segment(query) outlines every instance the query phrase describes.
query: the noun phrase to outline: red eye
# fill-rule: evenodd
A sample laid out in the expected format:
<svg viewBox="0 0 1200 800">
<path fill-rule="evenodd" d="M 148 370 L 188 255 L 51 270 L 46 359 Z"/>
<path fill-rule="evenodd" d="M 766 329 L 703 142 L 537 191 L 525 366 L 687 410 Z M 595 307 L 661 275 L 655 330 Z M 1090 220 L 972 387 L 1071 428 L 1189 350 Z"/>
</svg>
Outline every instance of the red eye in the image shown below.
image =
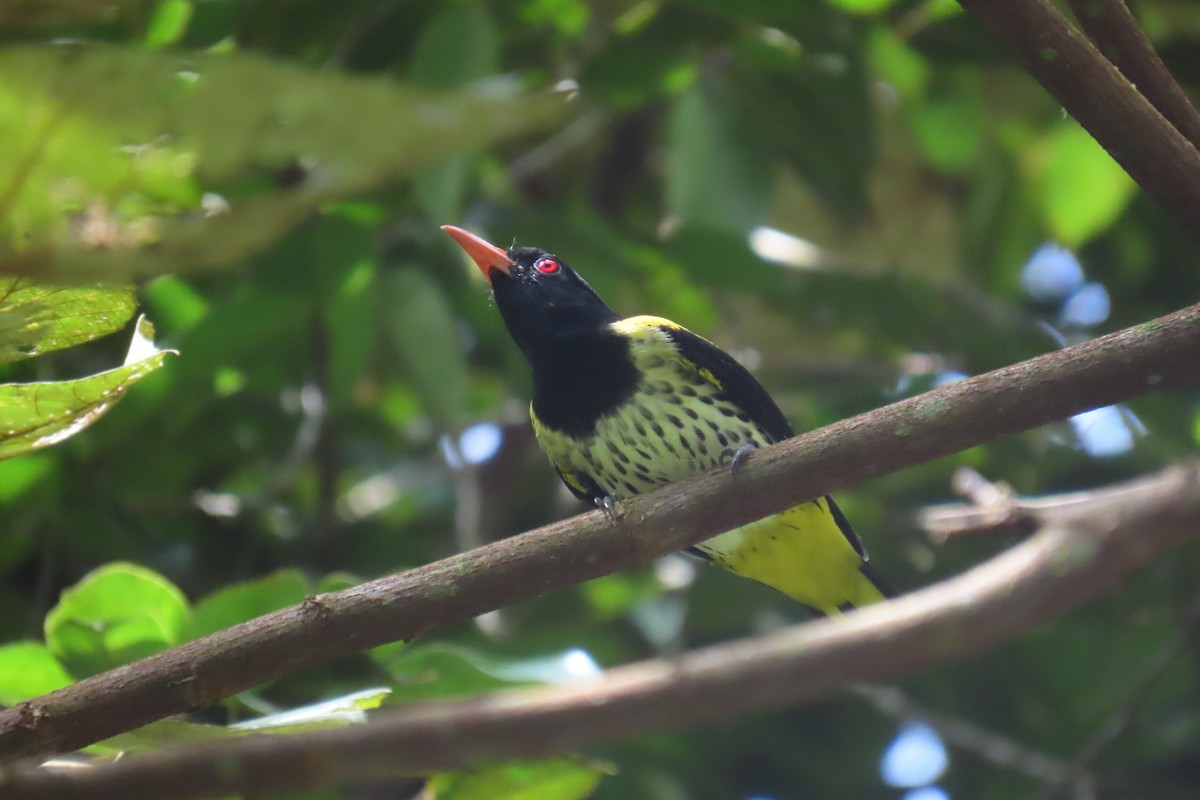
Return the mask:
<svg viewBox="0 0 1200 800">
<path fill-rule="evenodd" d="M 535 268 L 540 272 L 544 274 L 553 274 L 559 271 L 560 267 L 559 263 L 554 258 L 543 258 L 535 263 Z"/>
</svg>

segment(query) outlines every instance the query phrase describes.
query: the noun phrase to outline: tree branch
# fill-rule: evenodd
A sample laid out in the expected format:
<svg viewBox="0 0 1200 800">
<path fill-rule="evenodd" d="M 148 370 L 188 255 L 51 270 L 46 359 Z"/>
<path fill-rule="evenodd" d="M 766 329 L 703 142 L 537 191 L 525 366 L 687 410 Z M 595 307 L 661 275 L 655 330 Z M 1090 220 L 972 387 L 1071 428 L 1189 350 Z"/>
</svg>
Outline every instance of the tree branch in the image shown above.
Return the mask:
<svg viewBox="0 0 1200 800">
<path fill-rule="evenodd" d="M 959 0 L 960 5 L 982 22 L 1015 53 L 1023 65 L 1179 225 L 1194 240 L 1200 243 L 1200 153 L 1053 5 L 1047 0 Z"/>
<path fill-rule="evenodd" d="M 985 532 L 1024 536 L 1033 533 L 1037 527 L 1036 511 L 1052 509 L 1072 503 L 1090 503 L 1094 490 L 1057 494 L 1036 498 L 1018 498 L 1008 484 L 990 482 L 971 467 L 959 467 L 955 473 L 951 482 L 955 492 L 967 498 L 968 503 L 943 503 L 924 507 L 913 514 L 914 524 L 938 544 L 963 535 Z"/>
<path fill-rule="evenodd" d="M 411 639 L 448 624 L 659 557 L 718 533 L 858 482 L 1156 389 L 1200 381 L 1200 306 L 1194 306 L 1147 323 L 937 389 L 756 452 L 734 483 L 725 468 L 709 471 L 622 504 L 622 515 L 615 525 L 595 511 L 396 575 L 307 601 L 95 676 L 0 713 L 0 757 L 7 759 L 67 752 L 167 716 L 199 708 L 274 678 L 390 641 Z"/>
<path fill-rule="evenodd" d="M 1200 534 L 1200 470 L 1194 465 L 1167 471 L 1111 494 L 1099 493 L 1087 507 L 1052 517 L 1035 537 L 961 576 L 890 602 L 860 610 L 841 619 L 822 619 L 765 636 L 713 646 L 675 659 L 662 659 L 613 669 L 595 681 L 573 686 L 499 692 L 462 700 L 419 703 L 384 713 L 366 725 L 288 736 L 247 737 L 130 758 L 90 769 L 55 771 L 26 766 L 0 773 L 0 793 L 13 800 L 99 800 L 135 797 L 145 800 L 275 792 L 403 774 L 462 769 L 490 761 L 546 757 L 631 736 L 685 729 L 762 709 L 810 701 L 853 682 L 892 680 L 928 666 L 975 655 L 1031 629 L 1103 593 L 1172 546 Z"/>
<path fill-rule="evenodd" d="M 1195 146 L 1200 146 L 1200 116 L 1157 53 L 1123 0 L 1067 0 L 1082 28 L 1105 56 L 1115 65 L 1173 126 Z"/>
</svg>

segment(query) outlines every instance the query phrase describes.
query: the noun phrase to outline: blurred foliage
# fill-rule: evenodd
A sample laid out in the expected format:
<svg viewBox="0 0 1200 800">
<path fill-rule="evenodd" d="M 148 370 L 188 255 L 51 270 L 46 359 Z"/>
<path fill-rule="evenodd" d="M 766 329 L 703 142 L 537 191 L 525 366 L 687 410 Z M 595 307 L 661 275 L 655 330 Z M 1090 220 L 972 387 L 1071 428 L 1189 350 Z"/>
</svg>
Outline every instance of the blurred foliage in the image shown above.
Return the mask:
<svg viewBox="0 0 1200 800">
<path fill-rule="evenodd" d="M 573 800 L 589 797 L 603 774 L 600 769 L 571 761 L 559 760 L 530 765 L 512 764 L 486 768 L 471 773 L 433 776 L 422 796 L 432 800 L 538 800 L 542 798 L 557 798 L 561 800 Z"/>
<path fill-rule="evenodd" d="M 536 448 L 525 415 L 530 379 L 477 274 L 437 226 L 458 223 L 500 243 L 538 244 L 560 254 L 621 312 L 667 315 L 722 344 L 752 366 L 800 430 L 1172 310 L 1200 295 L 1195 248 L 1079 128 L 950 0 L 516 2 L 163 0 L 27 0 L 0 7 L 0 271 L 0 323 L 0 455 L 13 455 L 72 434 L 125 394 L 99 424 L 50 448 L 0 461 L 0 600 L 0 702 L 9 703 L 360 579 L 406 568 L 578 511 Z M 804 614 L 766 589 L 675 558 L 507 609 L 416 643 L 391 645 L 249 691 L 201 714 L 157 723 L 96 748 L 106 752 L 237 733 L 233 725 L 353 724 L 368 706 L 585 677 L 605 667 L 777 627 Z M 1067 763 L 1136 697 L 1140 708 L 1094 770 L 1102 796 L 1195 797 L 1200 736 L 1199 650 L 1191 639 L 1151 685 L 1141 685 L 1157 653 L 1176 637 L 1195 594 L 1195 547 L 1151 568 L 1115 595 L 984 658 L 915 676 L 901 686 L 915 702 Z M 597 752 L 611 767 L 563 760 L 433 778 L 426 797 L 602 798 L 901 797 L 879 773 L 906 722 L 848 696 L 687 733 L 638 739 Z M 1194 393 L 1164 393 L 888 476 L 838 495 L 883 572 L 903 588 L 955 574 L 1005 545 L 989 540 L 934 546 L 911 524 L 915 508 L 948 499 L 951 471 L 966 464 L 1027 494 L 1101 485 L 1181 460 L 1200 445 L 1200 406 Z M 945 769 L 923 777 L 957 799 L 1036 796 L 1040 780 L 947 736 Z M 1200 78 L 1200 3 L 1146 0 L 1135 9 L 1187 89 Z M 138 300 L 178 358 L 135 347 L 125 368 L 120 337 L 89 343 L 128 324 Z"/>
</svg>

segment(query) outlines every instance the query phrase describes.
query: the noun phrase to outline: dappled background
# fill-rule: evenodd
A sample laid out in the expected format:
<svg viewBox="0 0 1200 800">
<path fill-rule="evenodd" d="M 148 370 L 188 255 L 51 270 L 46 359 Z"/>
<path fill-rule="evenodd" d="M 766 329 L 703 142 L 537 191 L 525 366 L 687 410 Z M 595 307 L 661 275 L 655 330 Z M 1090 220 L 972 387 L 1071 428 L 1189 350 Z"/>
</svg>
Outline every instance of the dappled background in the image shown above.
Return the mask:
<svg viewBox="0 0 1200 800">
<path fill-rule="evenodd" d="M 0 456 L 52 444 L 0 465 L 0 701 L 9 703 L 332 588 L 427 562 L 579 511 L 535 446 L 526 415 L 530 381 L 477 272 L 437 226 L 458 224 L 498 242 L 543 246 L 573 265 L 619 312 L 666 315 L 724 346 L 757 374 L 798 429 L 806 429 L 1174 310 L 1200 294 L 1195 249 L 1076 123 L 950 0 L 519 2 L 253 2 L 246 0 L 7 2 L 0 14 L 0 270 L 27 276 L 5 290 L 5 381 L 71 380 L 120 367 L 118 405 L 76 437 L 0 433 Z M 1195 640 L 1196 548 L 1148 569 L 1117 594 L 983 658 L 884 687 L 684 734 L 642 739 L 517 775 L 539 797 L 692 798 L 904 797 L 908 799 L 1038 797 L 1077 759 L 1104 797 L 1194 797 L 1200 790 L 1200 651 Z M 598 669 L 802 621 L 804 610 L 765 588 L 675 557 L 259 688 L 192 719 L 221 725 L 341 696 L 345 706 L 411 700 L 585 677 Z M 1152 470 L 1196 452 L 1200 423 L 1196 396 L 1164 392 L 872 481 L 837 496 L 885 575 L 911 589 L 959 572 L 1011 543 L 984 536 L 935 545 L 919 525 L 921 508 L 952 499 L 951 475 L 965 465 L 1026 495 L 1093 487 Z M 1143 25 L 1186 88 L 1199 76 L 1200 3 L 1149 0 L 1136 4 Z M 78 284 L 74 323 L 45 339 L 47 284 Z M 134 319 L 126 281 L 153 325 L 85 343 Z M 178 733 L 162 726 L 112 747 L 153 747 Z M 89 422 L 112 404 L 98 398 L 78 414 Z M 443 777 L 437 797 L 469 796 Z"/>
</svg>

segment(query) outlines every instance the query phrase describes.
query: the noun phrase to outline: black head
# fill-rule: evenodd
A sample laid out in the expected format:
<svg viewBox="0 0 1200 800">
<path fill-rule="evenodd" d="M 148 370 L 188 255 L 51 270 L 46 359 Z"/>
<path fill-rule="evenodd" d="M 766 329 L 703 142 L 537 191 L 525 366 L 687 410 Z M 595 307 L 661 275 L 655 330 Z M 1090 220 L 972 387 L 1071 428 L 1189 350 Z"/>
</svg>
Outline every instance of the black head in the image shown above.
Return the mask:
<svg viewBox="0 0 1200 800">
<path fill-rule="evenodd" d="M 491 285 L 496 304 L 513 338 L 528 356 L 580 336 L 607 333 L 607 325 L 619 318 L 581 277 L 557 256 L 535 247 L 514 247 L 505 251 L 462 229 L 444 225 L 445 229 L 477 264 Z"/>
</svg>

